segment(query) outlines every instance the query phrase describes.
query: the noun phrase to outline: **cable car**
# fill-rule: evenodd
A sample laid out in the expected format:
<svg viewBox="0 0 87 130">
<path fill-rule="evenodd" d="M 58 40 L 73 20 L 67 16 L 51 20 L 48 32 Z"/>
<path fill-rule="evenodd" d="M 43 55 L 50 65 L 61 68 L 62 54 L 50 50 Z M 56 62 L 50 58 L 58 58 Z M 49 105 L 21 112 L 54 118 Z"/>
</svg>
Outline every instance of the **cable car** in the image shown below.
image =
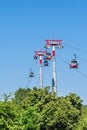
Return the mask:
<svg viewBox="0 0 87 130">
<path fill-rule="evenodd" d="M 34 73 L 30 70 L 29 78 L 30 77 L 34 77 Z"/>
<path fill-rule="evenodd" d="M 70 63 L 70 68 L 78 68 L 78 63 L 76 59 L 76 53 L 75 55 L 74 53 L 75 59 L 72 59 Z"/>
<path fill-rule="evenodd" d="M 34 55 L 34 59 L 37 60 L 38 56 Z"/>
<path fill-rule="evenodd" d="M 45 60 L 47 60 L 47 57 L 45 56 L 42 58 Z"/>
<path fill-rule="evenodd" d="M 34 77 L 34 73 L 32 72 L 30 72 L 29 77 Z"/>
<path fill-rule="evenodd" d="M 46 55 L 51 56 L 51 53 L 47 52 L 46 51 Z"/>
<path fill-rule="evenodd" d="M 44 58 L 42 59 L 47 60 L 51 60 L 53 58 L 50 56 L 44 56 Z"/>
<path fill-rule="evenodd" d="M 49 65 L 47 60 L 44 61 L 44 66 L 49 66 Z"/>
<path fill-rule="evenodd" d="M 43 59 L 46 60 L 51 60 L 52 58 L 51 53 L 47 52 L 46 55 L 46 57 L 45 55 Z"/>
<path fill-rule="evenodd" d="M 47 58 L 47 60 L 51 60 L 52 56 L 51 57 L 51 53 L 47 52 L 46 54 Z"/>
</svg>

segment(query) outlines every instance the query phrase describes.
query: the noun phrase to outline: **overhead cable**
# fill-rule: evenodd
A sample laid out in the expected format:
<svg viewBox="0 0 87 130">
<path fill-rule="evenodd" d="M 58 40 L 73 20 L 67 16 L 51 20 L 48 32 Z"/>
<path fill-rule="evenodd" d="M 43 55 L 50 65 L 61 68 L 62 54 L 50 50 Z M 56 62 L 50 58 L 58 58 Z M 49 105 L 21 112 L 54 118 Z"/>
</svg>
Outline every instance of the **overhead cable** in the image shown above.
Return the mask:
<svg viewBox="0 0 87 130">
<path fill-rule="evenodd" d="M 85 53 L 87 53 L 87 51 L 83 50 L 73 46 L 66 43 L 63 44 L 69 47 L 79 51 Z"/>
</svg>

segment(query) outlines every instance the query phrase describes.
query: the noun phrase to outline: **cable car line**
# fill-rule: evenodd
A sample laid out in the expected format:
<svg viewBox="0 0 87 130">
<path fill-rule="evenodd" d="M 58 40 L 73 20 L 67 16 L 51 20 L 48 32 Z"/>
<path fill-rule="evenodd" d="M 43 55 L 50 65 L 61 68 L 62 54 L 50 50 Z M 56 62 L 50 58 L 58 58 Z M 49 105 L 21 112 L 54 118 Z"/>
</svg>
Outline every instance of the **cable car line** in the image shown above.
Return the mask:
<svg viewBox="0 0 87 130">
<path fill-rule="evenodd" d="M 65 49 L 69 54 L 73 55 L 73 54 L 70 50 L 65 48 Z"/>
<path fill-rule="evenodd" d="M 87 51 L 85 51 L 76 47 L 70 45 L 66 43 L 63 44 L 69 47 L 79 51 L 85 53 L 87 53 Z"/>
<path fill-rule="evenodd" d="M 70 63 L 70 64 L 62 58 L 59 56 L 58 57 L 67 64 L 70 68 L 74 69 L 78 68 L 78 63 L 76 59 L 76 55 L 74 54 L 75 55 L 75 59 L 72 59 Z"/>
<path fill-rule="evenodd" d="M 79 69 L 74 69 L 76 72 L 85 78 L 87 78 L 87 75 L 86 75 L 78 70 Z M 68 62 L 64 60 L 64 59 L 59 56 L 58 56 L 62 61 L 68 65 Z"/>
<path fill-rule="evenodd" d="M 77 56 L 78 58 L 85 62 L 87 62 L 87 60 L 81 57 Z"/>
<path fill-rule="evenodd" d="M 87 78 L 87 75 L 86 75 L 78 70 L 75 71 L 77 72 L 85 78 Z"/>
<path fill-rule="evenodd" d="M 39 79 L 39 75 L 35 82 L 35 85 L 38 86 Z"/>
<path fill-rule="evenodd" d="M 58 55 L 58 59 L 59 58 L 65 63 L 68 65 L 69 63 L 61 57 Z"/>
<path fill-rule="evenodd" d="M 77 56 L 77 59 L 79 59 L 85 62 L 87 62 L 87 59 L 85 59 L 81 57 Z M 68 53 L 73 55 L 73 53 L 69 50 L 65 48 L 65 49 Z"/>
</svg>

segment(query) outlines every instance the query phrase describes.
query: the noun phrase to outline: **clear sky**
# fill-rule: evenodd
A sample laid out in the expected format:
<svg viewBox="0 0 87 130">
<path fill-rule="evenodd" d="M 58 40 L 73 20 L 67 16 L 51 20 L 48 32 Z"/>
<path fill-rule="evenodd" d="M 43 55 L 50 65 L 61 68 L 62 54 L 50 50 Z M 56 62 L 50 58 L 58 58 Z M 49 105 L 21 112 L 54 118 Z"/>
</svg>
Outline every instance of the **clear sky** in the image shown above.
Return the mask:
<svg viewBox="0 0 87 130">
<path fill-rule="evenodd" d="M 31 88 L 36 85 L 39 88 L 39 63 L 34 61 L 33 62 L 34 50 L 40 50 L 44 47 L 45 43 L 45 39 L 62 39 L 64 48 L 60 50 L 56 49 L 56 59 L 57 79 L 58 95 L 63 96 L 68 95 L 70 92 L 75 93 L 84 101 L 84 104 L 87 104 L 87 67 L 86 69 L 87 63 L 87 0 L 0 0 L 0 96 L 4 93 L 15 92 L 20 87 L 24 88 L 29 87 Z M 52 70 L 52 64 L 50 61 L 48 69 L 43 67 L 43 82 L 44 86 L 49 85 L 51 86 Z M 79 63 L 79 67 L 78 72 L 75 70 L 71 70 L 68 65 L 70 61 L 73 57 L 73 54 L 77 54 L 77 58 Z M 31 79 L 28 77 L 30 68 L 32 68 L 35 74 L 35 78 Z"/>
</svg>

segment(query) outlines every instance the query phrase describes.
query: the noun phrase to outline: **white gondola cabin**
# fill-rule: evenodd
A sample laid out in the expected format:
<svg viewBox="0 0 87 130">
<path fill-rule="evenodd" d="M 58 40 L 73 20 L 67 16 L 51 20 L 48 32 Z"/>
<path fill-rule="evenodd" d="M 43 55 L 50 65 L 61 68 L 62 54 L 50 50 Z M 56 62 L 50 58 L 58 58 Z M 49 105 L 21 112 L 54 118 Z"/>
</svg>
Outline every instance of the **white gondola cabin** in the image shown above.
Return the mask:
<svg viewBox="0 0 87 130">
<path fill-rule="evenodd" d="M 78 68 L 78 63 L 76 59 L 76 53 L 75 55 L 74 53 L 75 59 L 72 59 L 70 63 L 70 68 Z"/>
</svg>

